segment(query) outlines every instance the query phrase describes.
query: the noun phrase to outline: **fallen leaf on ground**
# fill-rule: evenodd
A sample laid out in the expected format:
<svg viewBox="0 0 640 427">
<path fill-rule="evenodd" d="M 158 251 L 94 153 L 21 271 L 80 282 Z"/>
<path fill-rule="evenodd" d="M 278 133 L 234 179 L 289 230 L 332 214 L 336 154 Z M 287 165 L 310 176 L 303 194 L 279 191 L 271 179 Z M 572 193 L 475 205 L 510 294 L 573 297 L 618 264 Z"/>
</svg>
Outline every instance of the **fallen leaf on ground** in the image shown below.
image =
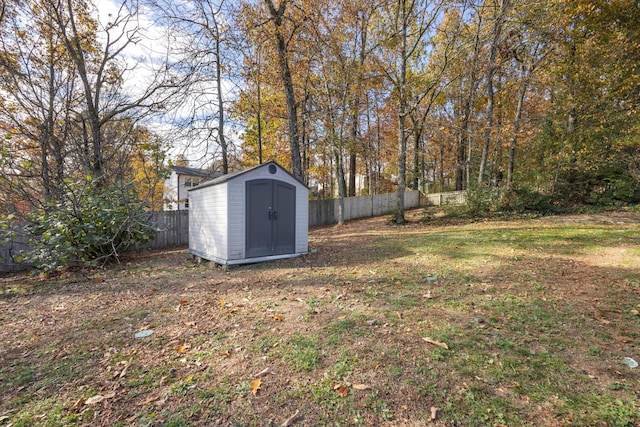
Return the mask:
<svg viewBox="0 0 640 427">
<path fill-rule="evenodd" d="M 147 405 L 161 398 L 159 397 L 161 396 L 154 394 L 146 398 L 145 401 L 141 404 L 142 406 Z"/>
<path fill-rule="evenodd" d="M 224 309 L 226 304 L 225 305 L 225 301 L 222 299 L 220 299 L 219 302 L 221 308 Z"/>
<path fill-rule="evenodd" d="M 118 376 L 119 378 L 123 378 L 125 376 L 130 365 L 131 364 L 127 363 Z"/>
<path fill-rule="evenodd" d="M 280 322 L 284 320 L 284 317 L 280 315 L 274 315 L 273 318 L 276 321 L 280 321 Z"/>
<path fill-rule="evenodd" d="M 348 395 L 348 390 L 349 388 L 345 385 L 338 385 L 340 386 L 336 386 L 336 390 L 339 396 L 344 398 L 345 397 Z"/>
<path fill-rule="evenodd" d="M 178 311 L 179 311 L 188 303 L 187 300 L 181 300 L 177 306 L 176 306 L 175 310 Z"/>
<path fill-rule="evenodd" d="M 438 341 L 428 337 L 423 337 L 423 340 L 428 343 L 441 347 L 445 349 L 449 349 L 448 345 L 446 343 Z"/>
<path fill-rule="evenodd" d="M 438 297 L 436 295 L 432 295 L 430 290 L 428 291 L 427 292 L 427 293 L 423 295 L 423 298 L 428 299 L 433 299 Z"/>
<path fill-rule="evenodd" d="M 282 424 L 282 427 L 290 427 L 295 421 L 298 418 L 299 414 L 299 410 L 295 410 L 297 411 Z"/>
<path fill-rule="evenodd" d="M 190 346 L 191 345 L 185 344 L 181 344 L 176 347 L 176 351 L 178 354 L 182 354 L 189 350 Z"/>
<path fill-rule="evenodd" d="M 274 372 L 268 367 L 266 368 L 255 375 L 253 376 L 257 378 L 258 378 L 268 374 L 274 374 Z"/>
<path fill-rule="evenodd" d="M 76 400 L 71 409 L 71 411 L 73 411 L 80 407 L 80 406 L 83 402 L 83 398 L 80 398 Z M 4 418 L 0 417 L 0 421 L 3 421 L 3 419 Z"/>
<path fill-rule="evenodd" d="M 255 378 L 257 379 L 252 380 L 249 390 L 255 395 L 256 395 L 261 386 L 261 379 L 259 378 Z"/>
<path fill-rule="evenodd" d="M 437 417 L 438 412 L 440 408 L 433 406 L 431 408 L 431 415 L 430 417 L 431 421 L 435 421 Z"/>
<path fill-rule="evenodd" d="M 352 387 L 357 390 L 366 390 L 370 388 L 368 385 L 364 384 L 354 384 Z"/>
<path fill-rule="evenodd" d="M 89 398 L 84 401 L 85 405 L 94 405 L 100 403 L 105 400 L 112 398 L 115 396 L 115 392 L 111 392 L 104 395 L 99 394 L 95 396 Z"/>
</svg>

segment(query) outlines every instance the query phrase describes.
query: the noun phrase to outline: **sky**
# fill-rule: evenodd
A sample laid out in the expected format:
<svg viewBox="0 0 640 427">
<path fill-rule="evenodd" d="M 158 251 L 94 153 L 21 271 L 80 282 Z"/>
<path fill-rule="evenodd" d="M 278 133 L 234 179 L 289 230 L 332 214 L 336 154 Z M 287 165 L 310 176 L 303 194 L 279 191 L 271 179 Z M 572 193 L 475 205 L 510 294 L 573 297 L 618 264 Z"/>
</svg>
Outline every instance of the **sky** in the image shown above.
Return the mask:
<svg viewBox="0 0 640 427">
<path fill-rule="evenodd" d="M 156 68 L 167 60 L 174 62 L 180 61 L 180 55 L 172 47 L 185 43 L 177 33 L 167 34 L 167 28 L 160 25 L 153 19 L 152 10 L 141 8 L 136 15 L 111 31 L 111 39 L 125 32 L 136 35 L 137 39 L 135 43 L 128 43 L 121 52 L 121 57 L 126 63 L 129 71 L 124 74 L 124 91 L 133 97 L 140 95 L 153 79 Z M 192 167 L 205 167 L 213 158 L 218 147 L 212 140 L 198 142 L 196 138 L 177 137 L 176 127 L 172 123 L 173 118 L 184 118 L 190 115 L 189 107 L 196 99 L 186 97 L 180 102 L 179 107 L 167 115 L 155 117 L 143 123 L 151 130 L 165 137 L 170 143 L 169 157 L 174 159 L 181 154 L 191 161 Z M 120 7 L 123 1 L 113 0 L 95 0 L 98 20 L 104 28 L 118 17 Z M 200 96 L 200 103 L 211 105 L 216 103 L 215 94 Z M 229 132 L 228 139 L 237 144 L 239 140 L 238 131 Z M 224 82 L 225 99 L 229 97 L 232 86 L 231 82 Z M 106 34 L 103 33 L 101 42 L 106 42 Z M 119 15 L 124 16 L 126 10 Z"/>
</svg>

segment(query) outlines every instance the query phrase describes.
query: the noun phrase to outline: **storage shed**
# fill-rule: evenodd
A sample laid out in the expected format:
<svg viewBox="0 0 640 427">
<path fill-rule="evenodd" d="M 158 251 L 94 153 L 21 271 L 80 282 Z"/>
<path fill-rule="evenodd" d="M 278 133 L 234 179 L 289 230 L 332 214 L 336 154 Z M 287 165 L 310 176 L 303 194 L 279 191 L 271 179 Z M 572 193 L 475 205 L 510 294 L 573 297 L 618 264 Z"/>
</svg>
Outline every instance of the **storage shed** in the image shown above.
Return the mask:
<svg viewBox="0 0 640 427">
<path fill-rule="evenodd" d="M 243 171 L 222 176 L 193 188 L 189 192 L 189 253 L 220 264 L 243 264 L 299 256 L 308 252 L 308 188 L 275 162 L 269 162 Z"/>
</svg>

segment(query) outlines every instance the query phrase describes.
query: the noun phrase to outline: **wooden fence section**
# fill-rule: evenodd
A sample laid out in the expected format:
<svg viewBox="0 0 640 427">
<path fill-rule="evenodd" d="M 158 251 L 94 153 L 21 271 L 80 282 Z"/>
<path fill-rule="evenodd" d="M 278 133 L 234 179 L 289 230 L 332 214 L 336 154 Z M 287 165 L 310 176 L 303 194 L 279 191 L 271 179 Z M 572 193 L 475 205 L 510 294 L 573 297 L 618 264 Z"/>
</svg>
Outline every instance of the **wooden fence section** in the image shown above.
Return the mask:
<svg viewBox="0 0 640 427">
<path fill-rule="evenodd" d="M 434 205 L 438 206 L 445 205 L 462 205 L 466 203 L 467 191 L 457 191 L 455 192 L 440 193 L 426 194 L 421 195 L 425 200 L 425 205 Z"/>
<path fill-rule="evenodd" d="M 155 249 L 179 246 L 188 245 L 189 239 L 189 223 L 188 210 L 178 210 L 174 211 L 167 211 L 153 212 L 150 220 L 156 231 L 156 235 L 150 244 L 150 248 Z"/>
<path fill-rule="evenodd" d="M 182 210 L 180 211 L 171 211 L 153 212 L 149 219 L 150 223 L 155 227 L 155 235 L 149 243 L 148 248 L 153 249 L 165 248 L 188 245 L 189 235 L 189 231 L 188 210 Z M 13 225 L 15 236 L 6 246 L 0 246 L 0 272 L 11 272 L 25 270 L 30 266 L 16 262 L 16 256 L 22 251 L 28 251 L 32 249 L 28 244 L 25 236 L 24 229 L 25 224 L 17 223 Z"/>
<path fill-rule="evenodd" d="M 396 209 L 396 193 L 389 193 L 379 195 L 350 197 L 344 199 L 344 219 L 347 220 L 374 216 L 391 213 Z M 309 226 L 314 226 L 330 224 L 337 222 L 338 204 L 338 199 L 328 199 L 326 200 L 311 200 L 309 203 Z M 409 209 L 419 207 L 420 203 L 420 191 L 405 192 L 405 199 L 404 201 L 405 209 Z"/>
<path fill-rule="evenodd" d="M 0 246 L 0 272 L 11 272 L 23 270 L 27 267 L 16 262 L 15 257 L 17 257 L 21 251 L 30 250 L 31 248 L 28 244 L 24 231 L 25 224 L 21 223 L 16 223 L 11 225 L 14 236 L 6 246 Z"/>
</svg>

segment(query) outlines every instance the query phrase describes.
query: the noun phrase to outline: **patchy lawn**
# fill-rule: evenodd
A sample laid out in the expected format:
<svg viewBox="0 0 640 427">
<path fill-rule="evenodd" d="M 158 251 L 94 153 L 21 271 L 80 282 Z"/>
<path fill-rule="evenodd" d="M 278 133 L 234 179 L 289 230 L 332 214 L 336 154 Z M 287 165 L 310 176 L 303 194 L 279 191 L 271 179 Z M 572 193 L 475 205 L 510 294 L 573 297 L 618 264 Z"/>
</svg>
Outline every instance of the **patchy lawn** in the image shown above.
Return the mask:
<svg viewBox="0 0 640 427">
<path fill-rule="evenodd" d="M 640 214 L 626 213 L 438 226 L 416 222 L 422 211 L 412 212 L 413 224 L 403 227 L 388 225 L 385 217 L 351 222 L 347 226 L 313 229 L 310 234 L 311 254 L 295 259 L 229 268 L 190 262 L 185 250 L 142 253 L 116 266 L 86 273 L 68 271 L 53 279 L 12 276 L 0 278 L 0 426 L 45 426 L 334 425 L 461 426 L 574 425 L 631 426 L 640 424 L 640 371 L 625 364 L 626 357 L 640 361 Z M 151 336 L 135 338 L 136 332 L 152 330 Z"/>
</svg>

